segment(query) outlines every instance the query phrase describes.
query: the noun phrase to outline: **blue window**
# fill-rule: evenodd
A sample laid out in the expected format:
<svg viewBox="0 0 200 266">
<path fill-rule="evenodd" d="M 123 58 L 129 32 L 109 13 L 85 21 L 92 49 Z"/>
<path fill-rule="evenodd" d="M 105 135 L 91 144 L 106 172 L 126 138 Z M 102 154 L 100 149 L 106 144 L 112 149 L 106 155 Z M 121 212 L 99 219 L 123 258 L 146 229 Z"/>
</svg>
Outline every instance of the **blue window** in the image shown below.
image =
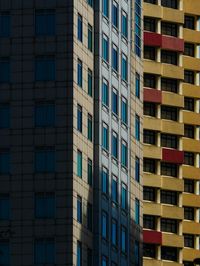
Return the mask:
<svg viewBox="0 0 200 266">
<path fill-rule="evenodd" d="M 78 21 L 77 25 L 78 23 L 78 28 L 77 32 L 78 36 L 77 36 L 79 41 L 81 41 L 82 43 L 83 39 L 83 26 L 82 17 L 79 13 L 78 16 Z"/>
<path fill-rule="evenodd" d="M 136 224 L 138 224 L 139 226 L 140 222 L 140 203 L 138 199 L 136 197 L 135 202 L 135 220 Z"/>
<path fill-rule="evenodd" d="M 128 65 L 127 58 L 123 53 L 122 55 L 122 79 L 125 81 L 129 80 L 128 79 Z"/>
<path fill-rule="evenodd" d="M 135 159 L 135 178 L 137 182 L 140 182 L 140 160 L 137 156 Z"/>
<path fill-rule="evenodd" d="M 108 170 L 107 169 L 103 167 L 102 172 L 102 192 L 106 194 L 108 194 Z"/>
<path fill-rule="evenodd" d="M 10 33 L 11 25 L 10 16 L 8 12 L 2 12 L 0 15 L 0 37 L 10 37 Z"/>
<path fill-rule="evenodd" d="M 121 251 L 124 253 L 128 252 L 127 251 L 127 230 L 123 225 L 121 228 Z"/>
<path fill-rule="evenodd" d="M 117 133 L 113 132 L 112 135 L 112 156 L 114 156 L 117 160 L 118 156 L 118 137 Z"/>
<path fill-rule="evenodd" d="M 35 126 L 38 127 L 50 127 L 55 125 L 55 105 L 52 103 L 37 103 L 35 107 Z"/>
<path fill-rule="evenodd" d="M 4 195 L 0 195 L 0 220 L 9 220 L 10 218 L 10 200 L 9 195 L 3 194 Z"/>
<path fill-rule="evenodd" d="M 121 147 L 121 162 L 124 167 L 127 167 L 128 165 L 128 151 L 127 144 L 126 142 L 122 140 Z"/>
<path fill-rule="evenodd" d="M 89 113 L 88 116 L 88 138 L 91 142 L 93 139 L 93 119 L 91 115 Z"/>
<path fill-rule="evenodd" d="M 92 205 L 89 203 L 88 202 L 87 209 L 87 227 L 91 232 L 92 230 L 92 222 L 93 214 Z"/>
<path fill-rule="evenodd" d="M 127 186 L 126 185 L 122 183 L 121 190 L 121 207 L 126 210 L 127 208 Z"/>
<path fill-rule="evenodd" d="M 136 75 L 136 81 L 135 79 L 136 92 L 135 93 L 137 98 L 140 98 L 140 76 L 137 72 Z"/>
<path fill-rule="evenodd" d="M 108 235 L 108 214 L 107 213 L 103 211 L 102 214 L 102 237 L 106 239 L 107 239 Z"/>
<path fill-rule="evenodd" d="M 37 36 L 51 36 L 55 35 L 55 11 L 53 10 L 37 10 L 35 16 L 35 31 Z"/>
<path fill-rule="evenodd" d="M 92 97 L 93 95 L 93 79 L 92 72 L 89 68 L 88 71 L 88 95 Z"/>
<path fill-rule="evenodd" d="M 82 88 L 82 79 L 83 75 L 82 70 L 83 72 L 82 67 L 82 61 L 78 59 L 77 68 L 77 80 L 78 86 Z"/>
<path fill-rule="evenodd" d="M 114 219 L 112 219 L 111 228 L 111 239 L 112 245 L 117 246 L 117 221 Z"/>
<path fill-rule="evenodd" d="M 102 87 L 102 103 L 107 106 L 109 105 L 109 95 L 108 86 L 108 82 L 104 79 L 103 78 Z"/>
<path fill-rule="evenodd" d="M 102 145 L 104 149 L 108 150 L 109 148 L 109 138 L 108 140 L 109 136 L 108 131 L 108 126 L 104 123 L 103 122 L 102 133 Z"/>
<path fill-rule="evenodd" d="M 112 191 L 111 192 L 112 200 L 117 203 L 118 201 L 118 185 L 117 178 L 114 176 L 112 176 Z"/>
<path fill-rule="evenodd" d="M 93 184 L 93 171 L 92 160 L 88 159 L 88 170 L 87 168 L 88 174 L 88 183 L 91 187 Z"/>
<path fill-rule="evenodd" d="M 77 196 L 77 221 L 80 223 L 82 223 L 82 198 L 79 196 Z"/>
<path fill-rule="evenodd" d="M 91 25 L 89 23 L 88 26 L 88 48 L 92 53 L 93 49 L 93 29 Z"/>
<path fill-rule="evenodd" d="M 112 51 L 112 66 L 115 71 L 118 71 L 118 48 L 114 45 L 113 44 Z"/>
<path fill-rule="evenodd" d="M 0 172 L 1 176 L 3 174 L 9 174 L 10 172 L 10 153 L 7 151 L 3 152 L 1 152 L 0 155 Z"/>
<path fill-rule="evenodd" d="M 82 132 L 82 108 L 79 104 L 77 107 L 77 130 L 80 132 Z"/>
<path fill-rule="evenodd" d="M 128 36 L 128 18 L 127 14 L 123 11 L 122 12 L 122 35 L 127 38 Z"/>
<path fill-rule="evenodd" d="M 35 217 L 38 218 L 54 218 L 55 216 L 55 197 L 54 193 L 40 193 L 35 195 Z"/>
<path fill-rule="evenodd" d="M 113 87 L 112 94 L 112 110 L 114 114 L 118 115 L 118 93 Z"/>
<path fill-rule="evenodd" d="M 103 14 L 104 16 L 109 17 L 109 0 L 102 0 L 102 4 L 103 4 L 102 8 Z"/>
<path fill-rule="evenodd" d="M 77 153 L 77 176 L 81 178 L 82 178 L 82 152 L 78 150 Z"/>
<path fill-rule="evenodd" d="M 0 107 L 0 128 L 9 128 L 10 126 L 10 108 L 9 104 L 1 104 Z"/>
<path fill-rule="evenodd" d="M 55 152 L 54 148 L 51 148 L 47 149 L 40 149 L 36 150 L 35 155 L 35 172 L 38 173 L 51 173 L 55 171 Z"/>
<path fill-rule="evenodd" d="M 7 59 L 0 59 L 0 83 L 6 83 L 10 82 L 10 64 L 9 59 L 5 58 Z"/>
<path fill-rule="evenodd" d="M 107 62 L 109 62 L 109 43 L 108 38 L 104 33 L 102 41 L 102 55 L 103 59 Z"/>
<path fill-rule="evenodd" d="M 82 243 L 79 241 L 77 241 L 77 266 L 82 266 Z"/>
<path fill-rule="evenodd" d="M 139 242 L 137 241 L 135 241 L 134 250 L 135 264 L 135 266 L 139 266 L 140 264 L 140 253 Z"/>
<path fill-rule="evenodd" d="M 138 140 L 139 142 L 140 138 L 140 118 L 137 114 L 135 117 L 135 134 L 136 140 Z"/>
<path fill-rule="evenodd" d="M 88 3 L 92 8 L 94 4 L 94 0 L 87 0 Z"/>
<path fill-rule="evenodd" d="M 55 261 L 55 248 L 54 239 L 39 239 L 35 241 L 34 259 L 34 265 L 38 266 L 43 265 L 54 265 Z"/>
<path fill-rule="evenodd" d="M 136 0 L 135 3 L 135 52 L 137 56 L 141 57 L 141 0 Z"/>
<path fill-rule="evenodd" d="M 10 264 L 10 247 L 9 242 L 3 241 L 1 242 L 0 243 L 0 265 L 5 266 L 9 266 Z"/>
<path fill-rule="evenodd" d="M 128 113 L 127 100 L 123 97 L 122 96 L 121 105 L 121 118 L 123 123 L 127 124 L 128 122 Z"/>
<path fill-rule="evenodd" d="M 36 81 L 54 81 L 55 79 L 55 71 L 56 73 L 55 66 L 55 61 L 54 57 L 41 57 L 36 59 L 35 68 L 35 77 Z"/>
<path fill-rule="evenodd" d="M 115 27 L 118 28 L 119 21 L 118 23 L 119 18 L 117 17 L 119 17 L 118 10 L 119 12 L 118 8 L 119 10 L 118 5 L 115 1 L 113 1 L 112 6 L 112 22 Z"/>
</svg>

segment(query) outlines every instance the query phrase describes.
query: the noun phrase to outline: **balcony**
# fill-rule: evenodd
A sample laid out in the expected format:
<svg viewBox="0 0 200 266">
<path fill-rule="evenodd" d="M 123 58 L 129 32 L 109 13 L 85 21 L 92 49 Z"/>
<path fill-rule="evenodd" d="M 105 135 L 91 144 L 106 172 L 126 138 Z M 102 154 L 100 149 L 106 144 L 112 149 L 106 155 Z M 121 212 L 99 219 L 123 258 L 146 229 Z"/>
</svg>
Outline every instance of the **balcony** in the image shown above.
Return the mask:
<svg viewBox="0 0 200 266">
<path fill-rule="evenodd" d="M 200 141 L 198 140 L 187 138 L 182 138 L 183 144 L 183 150 L 193 152 L 197 152 L 197 154 L 200 150 Z"/>
<path fill-rule="evenodd" d="M 161 245 L 162 243 L 162 233 L 157 231 L 147 230 L 143 230 L 143 239 L 144 243 L 157 244 Z"/>
<path fill-rule="evenodd" d="M 143 202 L 143 206 L 144 214 L 150 215 L 161 216 L 162 211 L 161 210 L 161 204 L 154 203 L 148 202 Z"/>
<path fill-rule="evenodd" d="M 184 248 L 183 251 L 183 260 L 188 261 L 192 261 L 196 258 L 199 258 L 200 256 L 200 250 L 193 249 L 189 248 Z"/>
<path fill-rule="evenodd" d="M 185 13 L 190 14 L 191 14 L 194 15 L 192 14 L 198 15 L 200 16 L 199 1 L 200 0 L 188 0 L 184 1 L 184 9 Z"/>
<path fill-rule="evenodd" d="M 161 47 L 162 45 L 162 35 L 155 32 L 152 32 L 144 31 L 144 45 L 157 47 Z"/>
<path fill-rule="evenodd" d="M 200 235 L 200 224 L 193 221 L 183 221 L 183 233 L 191 234 Z"/>
<path fill-rule="evenodd" d="M 159 188 L 163 186 L 162 185 L 161 176 L 159 175 L 148 173 L 143 173 L 143 184 L 146 186 L 155 187 Z"/>
<path fill-rule="evenodd" d="M 183 116 L 183 123 L 188 124 L 196 125 L 200 126 L 200 114 L 193 112 L 183 110 L 182 112 Z"/>
<path fill-rule="evenodd" d="M 182 165 L 182 176 L 184 176 L 186 178 L 199 180 L 200 178 L 200 173 L 199 168 L 197 168 L 193 166 L 186 165 Z"/>
<path fill-rule="evenodd" d="M 157 18 L 162 18 L 162 7 L 157 5 L 147 3 L 143 3 L 143 15 L 146 16 Z"/>
<path fill-rule="evenodd" d="M 195 207 L 199 208 L 200 204 L 200 197 L 199 195 L 191 194 L 183 193 L 182 198 L 183 196 L 183 205 L 188 206 Z"/>
<path fill-rule="evenodd" d="M 184 189 L 184 183 L 182 179 L 175 178 L 164 176 L 161 177 L 162 186 L 161 184 L 162 189 L 171 190 L 180 191 L 181 193 Z"/>
<path fill-rule="evenodd" d="M 200 98 L 200 91 L 199 86 L 194 85 L 186 83 L 183 83 L 182 86 L 182 92 L 184 96 L 196 98 Z"/>
<path fill-rule="evenodd" d="M 153 61 L 149 61 L 144 59 L 144 72 L 152 74 L 161 75 L 162 75 L 162 64 L 158 62 Z"/>
<path fill-rule="evenodd" d="M 200 36 L 200 32 L 198 31 L 185 28 L 183 28 L 183 35 L 185 42 L 199 43 Z M 194 14 L 196 14 L 195 12 Z"/>
<path fill-rule="evenodd" d="M 147 258 L 143 257 L 143 266 L 159 266 L 163 265 L 162 262 L 162 261 L 151 258 Z M 180 266 L 179 264 L 178 266 Z"/>
<path fill-rule="evenodd" d="M 162 205 L 162 212 L 161 216 L 164 218 L 178 219 L 182 220 L 184 216 L 184 212 L 183 208 L 175 206 Z M 154 215 L 156 215 L 155 213 Z"/>
<path fill-rule="evenodd" d="M 158 103 L 162 103 L 162 92 L 160 90 L 149 88 L 144 88 L 144 101 L 149 102 Z"/>
<path fill-rule="evenodd" d="M 169 64 L 162 63 L 162 75 L 169 78 L 182 79 L 184 79 L 184 74 L 183 67 L 173 65 Z"/>
<path fill-rule="evenodd" d="M 200 67 L 200 59 L 192 57 L 187 56 L 183 56 L 183 67 L 187 69 L 190 69 L 195 71 L 199 71 Z"/>
<path fill-rule="evenodd" d="M 180 151 L 172 149 L 162 148 L 162 160 L 165 162 L 171 163 L 182 164 L 184 161 L 184 151 Z"/>
<path fill-rule="evenodd" d="M 162 120 L 162 132 L 172 134 L 180 135 L 184 135 L 184 125 L 181 123 L 173 121 L 167 120 Z"/>
<path fill-rule="evenodd" d="M 143 148 L 144 147 L 143 153 L 145 158 L 151 158 L 161 160 L 162 157 L 161 148 L 154 145 L 152 145 L 144 144 Z"/>
<path fill-rule="evenodd" d="M 169 21 L 169 22 L 173 21 L 174 23 L 178 23 L 183 24 L 184 22 L 184 14 L 182 10 L 173 9 L 165 7 L 162 7 L 162 12 L 163 14 L 162 19 L 165 21 Z M 194 14 L 196 14 L 195 12 Z"/>
<path fill-rule="evenodd" d="M 152 117 L 144 116 L 144 120 L 143 121 L 145 130 L 146 129 L 160 131 L 161 131 L 161 120 L 154 117 Z"/>
<path fill-rule="evenodd" d="M 170 92 L 162 91 L 162 104 L 165 105 L 179 107 L 184 107 L 184 97 L 181 95 L 174 93 Z"/>
<path fill-rule="evenodd" d="M 168 233 L 166 233 L 162 232 L 162 245 L 167 246 L 178 247 L 182 248 L 184 245 L 183 238 L 184 237 L 176 234 Z"/>
</svg>

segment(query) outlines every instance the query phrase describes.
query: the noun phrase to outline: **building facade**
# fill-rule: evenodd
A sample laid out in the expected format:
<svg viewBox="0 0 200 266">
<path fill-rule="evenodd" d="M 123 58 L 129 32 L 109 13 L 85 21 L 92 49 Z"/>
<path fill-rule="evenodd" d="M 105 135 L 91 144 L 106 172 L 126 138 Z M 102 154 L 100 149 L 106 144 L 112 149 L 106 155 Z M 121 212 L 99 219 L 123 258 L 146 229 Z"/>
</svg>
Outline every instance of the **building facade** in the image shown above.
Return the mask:
<svg viewBox="0 0 200 266">
<path fill-rule="evenodd" d="M 144 0 L 144 7 L 144 162 L 144 218 L 143 222 L 144 228 L 144 265 L 190 265 L 193 260 L 200 256 L 199 236 L 200 232 L 199 221 L 199 176 L 199 123 L 200 119 L 199 110 L 199 69 L 200 58 L 199 54 L 200 34 L 200 4 L 198 0 Z"/>
<path fill-rule="evenodd" d="M 142 112 L 143 108 L 142 61 L 142 0 L 131 1 L 123 0 L 103 0 L 99 1 L 85 0 L 28 0 L 0 0 L 0 166 L 0 264 L 8 266 L 55 265 L 89 265 L 142 265 L 142 258 L 142 173 L 142 127 L 143 123 Z"/>
</svg>

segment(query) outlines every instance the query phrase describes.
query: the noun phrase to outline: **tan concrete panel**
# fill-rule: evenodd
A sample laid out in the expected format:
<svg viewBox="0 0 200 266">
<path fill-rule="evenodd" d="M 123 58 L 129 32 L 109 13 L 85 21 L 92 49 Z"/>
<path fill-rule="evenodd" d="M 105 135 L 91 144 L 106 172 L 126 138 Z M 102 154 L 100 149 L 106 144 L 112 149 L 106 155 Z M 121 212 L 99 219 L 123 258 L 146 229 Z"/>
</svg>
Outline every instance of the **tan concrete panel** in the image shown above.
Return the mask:
<svg viewBox="0 0 200 266">
<path fill-rule="evenodd" d="M 184 245 L 184 241 L 183 236 L 178 235 L 170 233 L 166 233 L 162 232 L 162 245 L 167 246 L 178 247 L 182 248 Z"/>
<path fill-rule="evenodd" d="M 200 235 L 200 224 L 192 221 L 183 221 L 183 233 L 192 234 Z"/>
<path fill-rule="evenodd" d="M 152 145 L 144 144 L 144 157 L 148 158 L 161 159 L 162 159 L 162 149 L 159 147 Z"/>
<path fill-rule="evenodd" d="M 178 219 L 182 220 L 184 216 L 184 214 L 183 216 L 184 212 L 183 208 L 175 206 L 162 205 L 162 217 L 174 219 Z"/>
<path fill-rule="evenodd" d="M 184 110 L 182 111 L 183 115 L 183 123 L 188 124 L 196 125 L 200 126 L 200 114 Z"/>
<path fill-rule="evenodd" d="M 200 180 L 200 169 L 193 166 L 185 165 L 183 165 L 182 168 L 182 176 L 186 178 L 198 180 Z"/>
<path fill-rule="evenodd" d="M 183 196 L 183 205 L 186 206 L 198 207 L 199 209 L 200 205 L 200 196 L 198 195 L 193 194 L 189 194 L 183 193 L 182 198 Z"/>
<path fill-rule="evenodd" d="M 199 86 L 194 85 L 186 83 L 183 83 L 182 86 L 182 93 L 184 96 L 196 98 L 200 98 L 200 90 Z"/>
<path fill-rule="evenodd" d="M 162 132 L 171 134 L 184 135 L 184 125 L 178 122 L 168 120 L 164 120 L 163 118 L 162 123 Z"/>
<path fill-rule="evenodd" d="M 200 59 L 187 56 L 183 56 L 182 59 L 183 57 L 183 67 L 186 69 L 190 69 L 195 71 L 199 71 L 200 67 Z"/>
<path fill-rule="evenodd" d="M 186 151 L 195 152 L 199 153 L 200 151 L 200 141 L 198 140 L 188 138 L 184 138 L 182 139 L 183 143 L 182 141 L 183 145 L 183 150 Z"/>
<path fill-rule="evenodd" d="M 184 15 L 183 11 L 170 8 L 163 7 L 162 10 L 162 19 L 165 21 L 169 21 L 175 23 L 183 24 L 184 22 Z"/>
</svg>

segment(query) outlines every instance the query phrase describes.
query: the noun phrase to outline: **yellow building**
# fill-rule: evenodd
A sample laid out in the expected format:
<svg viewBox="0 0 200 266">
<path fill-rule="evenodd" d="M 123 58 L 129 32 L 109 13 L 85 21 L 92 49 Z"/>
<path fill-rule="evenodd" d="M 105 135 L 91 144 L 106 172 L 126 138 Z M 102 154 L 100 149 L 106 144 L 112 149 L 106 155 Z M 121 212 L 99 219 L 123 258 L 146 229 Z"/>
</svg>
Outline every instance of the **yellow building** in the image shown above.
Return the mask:
<svg viewBox="0 0 200 266">
<path fill-rule="evenodd" d="M 144 265 L 146 266 L 190 264 L 195 258 L 200 257 L 200 246 L 199 242 L 200 228 L 199 218 L 200 198 L 199 184 L 200 176 L 199 164 L 200 142 L 199 137 L 200 115 L 200 48 L 200 0 L 144 0 L 144 222 Z"/>
</svg>

